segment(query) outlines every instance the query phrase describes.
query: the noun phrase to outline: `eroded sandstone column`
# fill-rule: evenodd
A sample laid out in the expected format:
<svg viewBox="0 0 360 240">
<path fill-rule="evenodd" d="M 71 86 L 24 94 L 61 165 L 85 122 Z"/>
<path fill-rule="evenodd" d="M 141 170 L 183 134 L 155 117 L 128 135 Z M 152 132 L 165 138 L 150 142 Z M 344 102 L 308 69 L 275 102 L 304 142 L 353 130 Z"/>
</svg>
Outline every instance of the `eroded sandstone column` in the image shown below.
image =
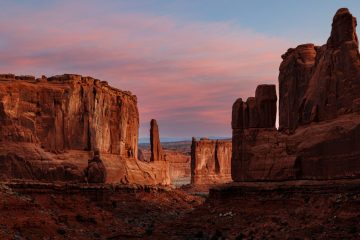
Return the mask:
<svg viewBox="0 0 360 240">
<path fill-rule="evenodd" d="M 232 150 L 231 173 L 234 181 L 241 181 L 246 179 L 247 174 L 247 170 L 249 166 L 249 160 L 251 153 L 247 152 L 246 146 L 248 139 L 255 142 L 257 134 L 260 130 L 258 129 L 270 129 L 275 132 L 276 113 L 277 109 L 276 104 L 277 98 L 275 85 L 267 85 L 259 85 L 256 90 L 255 97 L 249 97 L 245 103 L 241 98 L 240 98 L 235 101 L 232 108 Z"/>
<path fill-rule="evenodd" d="M 263 84 L 265 85 L 259 85 L 256 89 L 255 98 L 257 110 L 259 118 L 259 120 L 258 127 L 263 128 L 275 128 L 276 116 L 277 109 L 276 104 L 277 100 L 276 89 L 275 85 L 269 85 Z"/>
<path fill-rule="evenodd" d="M 155 119 L 152 119 L 150 123 L 150 138 L 151 152 L 151 156 L 150 161 L 161 161 L 165 160 L 163 152 L 160 141 L 159 133 L 159 129 L 157 123 Z"/>
<path fill-rule="evenodd" d="M 232 123 L 231 121 L 232 127 L 232 150 L 231 171 L 231 175 L 233 180 L 236 181 L 240 181 L 241 172 L 242 168 L 242 143 L 243 137 L 244 121 L 249 122 L 247 121 L 249 120 L 244 118 L 244 111 L 245 105 L 242 99 L 240 98 L 235 101 L 235 102 L 232 107 Z"/>
</svg>

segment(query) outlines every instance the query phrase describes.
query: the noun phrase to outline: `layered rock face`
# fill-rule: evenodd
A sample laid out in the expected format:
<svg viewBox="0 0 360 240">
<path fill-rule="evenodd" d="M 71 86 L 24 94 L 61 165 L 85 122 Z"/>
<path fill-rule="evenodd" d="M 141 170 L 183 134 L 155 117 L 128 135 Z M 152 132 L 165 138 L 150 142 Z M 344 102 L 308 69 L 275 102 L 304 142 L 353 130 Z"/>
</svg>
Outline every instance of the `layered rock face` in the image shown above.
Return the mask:
<svg viewBox="0 0 360 240">
<path fill-rule="evenodd" d="M 259 135 L 261 136 L 263 132 L 276 133 L 275 125 L 276 117 L 276 104 L 277 98 L 275 85 L 259 85 L 256 90 L 255 97 L 248 98 L 246 102 L 243 102 L 241 98 L 234 103 L 232 110 L 232 127 L 233 131 L 232 144 L 232 156 L 231 167 L 232 177 L 234 181 L 238 181 L 246 179 L 247 173 L 248 171 L 254 172 L 253 168 L 257 168 L 259 164 L 252 165 L 253 154 L 249 147 L 258 145 Z M 268 156 L 265 152 L 258 156 L 257 157 L 258 160 L 268 162 L 269 154 Z M 267 141 L 264 139 L 260 141 Z"/>
<path fill-rule="evenodd" d="M 51 181 L 58 180 L 83 180 L 82 172 L 87 166 L 87 161 L 95 149 L 99 150 L 108 173 L 107 182 L 158 182 L 155 178 L 154 166 L 143 166 L 137 164 L 139 116 L 136 97 L 129 92 L 116 89 L 109 86 L 106 82 L 88 77 L 67 74 L 48 78 L 44 77 L 37 79 L 30 76 L 15 76 L 11 74 L 0 75 L 0 155 L 1 163 L 0 177 L 5 178 L 26 178 Z"/>
<path fill-rule="evenodd" d="M 77 75 L 65 75 L 52 77 L 48 79 L 29 80 L 29 77 L 2 76 L 0 97 L 1 101 L 2 119 L 3 124 L 0 134 L 0 140 L 6 141 L 38 143 L 45 151 L 57 153 L 71 149 L 76 150 L 91 150 L 98 149 L 103 153 L 116 154 L 125 157 L 132 157 L 136 158 L 139 120 L 136 97 L 129 92 L 120 91 L 111 87 L 107 83 L 88 77 L 84 77 Z"/>
<path fill-rule="evenodd" d="M 290 49 L 282 56 L 283 60 L 280 66 L 279 83 L 280 102 L 279 103 L 279 126 L 281 130 L 287 130 L 294 131 L 298 126 L 314 122 L 333 119 L 340 115 L 358 111 L 360 100 L 360 61 L 356 28 L 357 22 L 347 9 L 339 9 L 334 17 L 332 27 L 331 35 L 325 45 L 318 47 L 311 44 L 300 45 L 294 49 Z"/>
<path fill-rule="evenodd" d="M 216 140 L 202 139 L 198 142 L 194 137 L 192 141 L 191 152 L 191 184 L 208 184 L 225 183 L 231 181 L 231 141 L 225 140 Z"/>
<path fill-rule="evenodd" d="M 256 90 L 255 97 L 249 97 L 246 102 L 243 102 L 241 98 L 236 101 L 233 106 L 232 121 L 232 128 L 235 129 L 258 128 L 271 128 L 275 127 L 276 115 L 277 108 L 276 105 L 277 100 L 276 89 L 275 85 L 259 85 Z"/>
<path fill-rule="evenodd" d="M 176 186 L 180 186 L 188 184 L 191 182 L 191 156 L 188 154 L 183 153 L 170 150 L 165 151 L 165 157 L 166 159 L 169 163 L 169 172 L 171 180 L 171 183 Z"/>
<path fill-rule="evenodd" d="M 233 138 L 232 177 L 234 181 L 259 180 L 310 179 L 324 179 L 350 177 L 358 177 L 360 173 L 360 143 L 359 139 L 360 117 L 359 111 L 360 95 L 360 57 L 358 49 L 358 42 L 355 30 L 356 20 L 347 9 L 340 9 L 334 17 L 331 35 L 327 43 L 321 47 L 317 47 L 312 44 L 301 45 L 293 49 L 289 49 L 283 56 L 283 61 L 280 66 L 279 83 L 279 132 L 273 127 L 276 125 L 257 125 L 247 124 L 247 112 L 243 110 L 248 108 L 249 103 L 239 99 L 234 103 L 232 120 Z"/>
</svg>

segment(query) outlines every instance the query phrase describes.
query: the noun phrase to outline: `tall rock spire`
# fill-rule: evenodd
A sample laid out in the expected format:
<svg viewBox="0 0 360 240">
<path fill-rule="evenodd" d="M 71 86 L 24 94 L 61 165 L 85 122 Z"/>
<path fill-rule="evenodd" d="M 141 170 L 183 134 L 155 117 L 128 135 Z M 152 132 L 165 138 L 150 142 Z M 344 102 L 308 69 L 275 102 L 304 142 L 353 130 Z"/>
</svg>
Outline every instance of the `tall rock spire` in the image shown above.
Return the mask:
<svg viewBox="0 0 360 240">
<path fill-rule="evenodd" d="M 356 28 L 357 24 L 356 18 L 352 16 L 352 15 L 347 8 L 340 8 L 336 13 L 333 19 L 331 35 L 328 40 L 327 45 L 330 47 L 338 47 L 345 42 L 350 41 L 354 41 L 358 46 L 358 40 L 356 32 Z"/>
<path fill-rule="evenodd" d="M 331 34 L 326 44 L 320 47 L 312 44 L 301 45 L 295 48 L 290 49 L 283 56 L 283 61 L 280 66 L 279 83 L 279 126 L 280 130 L 288 130 L 292 133 L 298 126 L 308 124 L 312 122 L 319 122 L 332 119 L 344 114 L 359 111 L 358 100 L 360 97 L 360 58 L 358 40 L 356 33 L 356 18 L 345 8 L 341 8 L 336 13 L 333 19 Z"/>
<path fill-rule="evenodd" d="M 150 123 L 150 138 L 151 152 L 151 156 L 150 160 L 153 161 L 161 161 L 165 160 L 164 157 L 163 151 L 160 143 L 159 130 L 157 123 L 155 119 L 152 119 Z"/>
</svg>

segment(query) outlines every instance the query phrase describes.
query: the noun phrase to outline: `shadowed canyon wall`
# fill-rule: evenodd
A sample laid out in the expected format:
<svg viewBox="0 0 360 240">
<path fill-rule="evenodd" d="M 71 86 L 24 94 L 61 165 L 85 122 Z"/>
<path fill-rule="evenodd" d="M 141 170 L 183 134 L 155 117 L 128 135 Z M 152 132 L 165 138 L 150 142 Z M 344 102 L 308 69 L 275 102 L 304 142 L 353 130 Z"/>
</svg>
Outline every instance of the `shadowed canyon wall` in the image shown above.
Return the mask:
<svg viewBox="0 0 360 240">
<path fill-rule="evenodd" d="M 331 35 L 325 45 L 321 46 L 315 46 L 311 44 L 300 45 L 294 49 L 290 49 L 282 56 L 283 60 L 280 66 L 279 83 L 279 91 L 280 95 L 279 108 L 279 124 L 280 130 L 294 130 L 300 125 L 332 119 L 344 114 L 353 112 L 358 110 L 360 102 L 360 62 L 356 29 L 357 22 L 347 9 L 339 9 L 334 17 L 332 27 Z"/>
<path fill-rule="evenodd" d="M 191 152 L 191 184 L 212 184 L 230 182 L 231 180 L 231 140 L 210 140 L 204 138 L 198 141 L 194 137 L 192 141 Z"/>
<path fill-rule="evenodd" d="M 93 151 L 98 150 L 108 173 L 108 182 L 162 182 L 161 177 L 163 170 L 162 166 L 146 165 L 137 162 L 139 117 L 136 96 L 126 91 L 122 91 L 109 86 L 106 82 L 91 78 L 68 74 L 48 78 L 44 77 L 37 79 L 31 76 L 15 76 L 11 74 L 0 75 L 0 161 L 1 166 L 0 174 L 1 178 L 25 178 L 47 180 L 81 180 L 83 170 L 87 165 L 87 160 L 92 158 Z M 155 173 L 159 176 L 158 180 Z"/>
<path fill-rule="evenodd" d="M 249 98 L 245 103 L 239 98 L 233 105 L 232 125 L 233 135 L 232 177 L 234 181 L 255 180 L 318 179 L 353 177 L 360 176 L 360 79 L 360 58 L 356 33 L 356 20 L 347 9 L 339 9 L 333 19 L 331 35 L 325 45 L 318 47 L 311 44 L 305 44 L 289 50 L 282 56 L 283 60 L 280 66 L 279 83 L 279 131 L 275 130 L 276 99 L 274 86 L 268 91 L 259 91 L 264 107 L 258 107 L 258 89 L 265 88 L 262 84 L 257 89 L 255 99 Z M 267 111 L 251 111 L 259 108 Z"/>
</svg>

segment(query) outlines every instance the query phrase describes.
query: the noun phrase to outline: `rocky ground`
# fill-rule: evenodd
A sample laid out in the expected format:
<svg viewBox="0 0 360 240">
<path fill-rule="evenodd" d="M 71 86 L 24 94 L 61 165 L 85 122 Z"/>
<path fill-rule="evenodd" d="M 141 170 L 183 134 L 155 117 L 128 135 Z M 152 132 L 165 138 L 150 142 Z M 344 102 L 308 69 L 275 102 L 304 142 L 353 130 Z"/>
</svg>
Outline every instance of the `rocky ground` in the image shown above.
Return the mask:
<svg viewBox="0 0 360 240">
<path fill-rule="evenodd" d="M 121 189 L 96 187 L 90 188 L 85 186 L 68 188 L 70 187 L 47 185 L 42 184 L 36 185 L 17 184 L 9 187 L 3 184 L 0 191 L 0 239 L 129 239 L 150 238 L 155 228 L 165 223 L 170 222 L 187 213 L 203 202 L 203 198 L 185 194 L 181 191 L 152 187 L 146 188 L 135 186 L 125 187 Z"/>
<path fill-rule="evenodd" d="M 335 181 L 302 181 L 271 183 L 253 183 L 233 184 L 210 191 L 209 199 L 193 211 L 180 217 L 171 223 L 165 224 L 155 230 L 153 235 L 160 239 L 170 235 L 175 239 L 360 239 L 360 180 L 337 180 Z"/>
<path fill-rule="evenodd" d="M 32 184 L 16 183 L 0 185 L 0 239 L 167 239 L 360 239 L 360 180 L 339 180 L 330 182 L 315 182 L 311 181 L 276 183 L 252 183 L 240 185 L 230 185 L 226 188 L 221 187 L 210 191 L 210 197 L 205 201 L 204 195 L 196 191 L 206 191 L 207 187 L 192 189 L 172 190 L 168 188 L 153 187 L 100 185 L 90 187 L 86 185 L 79 186 L 46 184 Z"/>
</svg>

